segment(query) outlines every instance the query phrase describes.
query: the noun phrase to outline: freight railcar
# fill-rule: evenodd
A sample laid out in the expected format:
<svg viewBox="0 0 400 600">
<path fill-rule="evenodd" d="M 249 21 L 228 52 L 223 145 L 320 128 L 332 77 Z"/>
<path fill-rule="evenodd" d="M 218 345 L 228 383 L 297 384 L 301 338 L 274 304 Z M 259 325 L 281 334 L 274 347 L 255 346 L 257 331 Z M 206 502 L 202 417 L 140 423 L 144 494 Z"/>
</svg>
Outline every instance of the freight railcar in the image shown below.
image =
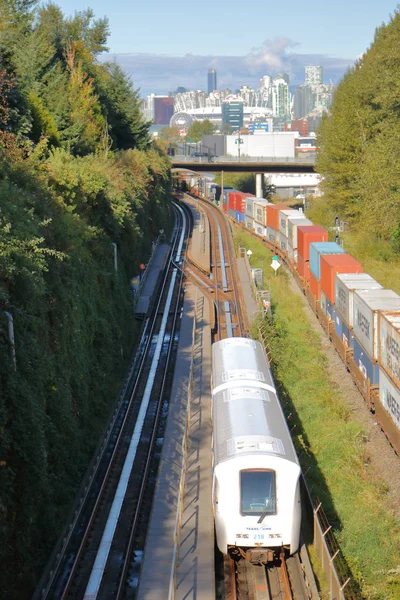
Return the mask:
<svg viewBox="0 0 400 600">
<path fill-rule="evenodd" d="M 265 563 L 284 550 L 291 554 L 298 550 L 301 516 L 300 493 L 300 466 L 277 394 L 269 366 L 261 344 L 251 339 L 234 337 L 214 343 L 212 348 L 213 456 L 213 505 L 217 543 L 221 552 L 235 559 L 244 558 L 255 564 Z"/>
</svg>

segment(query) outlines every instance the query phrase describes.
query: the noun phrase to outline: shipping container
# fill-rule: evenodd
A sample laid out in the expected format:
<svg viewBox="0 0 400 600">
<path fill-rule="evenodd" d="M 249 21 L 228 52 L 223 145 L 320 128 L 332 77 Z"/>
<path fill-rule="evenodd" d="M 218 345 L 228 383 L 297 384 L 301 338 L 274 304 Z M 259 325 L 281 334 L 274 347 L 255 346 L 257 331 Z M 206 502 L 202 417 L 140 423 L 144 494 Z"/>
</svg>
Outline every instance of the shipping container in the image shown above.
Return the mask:
<svg viewBox="0 0 400 600">
<path fill-rule="evenodd" d="M 239 224 L 244 224 L 245 222 L 245 217 L 244 213 L 240 212 L 241 211 L 236 210 L 236 222 Z"/>
<path fill-rule="evenodd" d="M 397 429 L 400 430 L 400 391 L 385 373 L 381 367 L 379 370 L 379 399 L 381 404 L 390 416 L 392 419 Z"/>
<path fill-rule="evenodd" d="M 236 221 L 236 211 L 233 209 L 229 207 L 228 210 L 228 216 L 234 220 Z"/>
<path fill-rule="evenodd" d="M 365 379 L 369 379 L 371 385 L 378 385 L 379 379 L 379 367 L 378 362 L 373 359 L 366 350 L 360 343 L 354 335 L 351 341 L 351 346 L 353 350 L 353 359 L 356 365 Z"/>
<path fill-rule="evenodd" d="M 345 251 L 337 243 L 333 242 L 312 242 L 309 247 L 310 263 L 310 270 L 317 279 L 320 280 L 320 259 L 321 255 L 332 254 L 345 254 Z"/>
<path fill-rule="evenodd" d="M 310 275 L 309 279 L 310 283 L 310 290 L 315 300 L 318 301 L 320 298 L 320 284 L 319 280 L 317 280 L 310 270 L 309 275 Z"/>
<path fill-rule="evenodd" d="M 228 214 L 228 208 L 229 210 L 228 204 L 223 203 L 225 204 L 222 205 L 223 211 L 226 214 Z"/>
<path fill-rule="evenodd" d="M 309 261 L 304 261 L 303 257 L 299 254 L 297 249 L 297 270 L 299 275 L 307 281 L 309 281 L 310 277 L 310 274 Z"/>
<path fill-rule="evenodd" d="M 261 224 L 262 226 L 267 227 L 267 207 L 269 203 L 266 199 L 262 198 L 255 198 L 255 201 L 253 205 L 253 220 Z"/>
<path fill-rule="evenodd" d="M 297 250 L 297 230 L 298 226 L 312 225 L 312 222 L 304 216 L 299 218 L 298 216 L 296 217 L 289 217 L 288 222 L 288 244 L 291 245 L 294 250 Z"/>
<path fill-rule="evenodd" d="M 296 210 L 291 209 L 287 210 L 280 210 L 279 217 L 279 232 L 287 238 L 288 236 L 288 221 L 290 217 L 298 219 L 305 218 L 305 216 L 302 210 Z"/>
<path fill-rule="evenodd" d="M 291 210 L 290 207 L 283 204 L 269 204 L 267 207 L 267 226 L 279 232 L 279 219 L 281 210 Z"/>
<path fill-rule="evenodd" d="M 257 199 L 254 197 L 246 197 L 246 207 L 245 212 L 246 216 L 252 219 L 253 219 L 253 207 L 254 201 Z"/>
<path fill-rule="evenodd" d="M 310 257 L 309 250 L 310 244 L 314 242 L 328 242 L 328 232 L 320 226 L 310 225 L 299 225 L 297 229 L 297 245 L 298 255 L 302 257 L 304 261 L 309 261 Z"/>
<path fill-rule="evenodd" d="M 287 254 L 287 255 L 290 261 L 293 262 L 297 262 L 297 250 L 294 251 L 292 246 L 290 244 L 288 239 Z"/>
<path fill-rule="evenodd" d="M 336 274 L 335 281 L 335 301 L 336 309 L 347 324 L 351 327 L 353 326 L 353 295 L 355 290 L 382 289 L 384 288 L 367 273 L 352 274 Z"/>
<path fill-rule="evenodd" d="M 266 239 L 267 239 L 267 228 L 258 223 L 254 221 L 253 222 L 253 229 L 257 234 L 258 235 Z"/>
<path fill-rule="evenodd" d="M 379 343 L 378 353 L 379 351 L 379 361 L 381 366 L 400 389 L 400 312 L 380 312 L 378 319 Z"/>
<path fill-rule="evenodd" d="M 235 196 L 235 210 L 239 211 L 240 213 L 245 214 L 246 208 L 246 197 L 248 197 L 248 192 L 247 194 L 242 192 L 237 192 Z"/>
<path fill-rule="evenodd" d="M 228 205 L 229 209 L 236 211 L 236 191 L 232 191 L 228 192 Z"/>
<path fill-rule="evenodd" d="M 287 254 L 287 238 L 281 233 L 279 233 L 279 246 L 283 253 L 286 254 Z"/>
<path fill-rule="evenodd" d="M 251 217 L 245 216 L 245 224 L 247 229 L 253 230 L 253 219 Z"/>
<path fill-rule="evenodd" d="M 344 346 L 349 348 L 351 341 L 349 328 L 340 315 L 336 309 L 334 317 L 335 325 L 336 332 L 339 337 L 344 345 Z"/>
<path fill-rule="evenodd" d="M 359 342 L 373 359 L 378 359 L 378 311 L 400 311 L 400 297 L 392 290 L 383 290 L 358 290 L 354 292 L 353 299 L 353 328 L 354 334 Z"/>
<path fill-rule="evenodd" d="M 324 254 L 320 256 L 320 271 L 321 291 L 324 292 L 331 303 L 335 303 L 336 294 L 335 277 L 337 273 L 363 273 L 363 266 L 355 259 L 351 255 L 345 254 Z"/>
<path fill-rule="evenodd" d="M 325 316 L 327 313 L 327 298 L 325 293 L 324 293 L 321 288 L 320 297 L 320 306 L 323 313 Z"/>
<path fill-rule="evenodd" d="M 275 230 L 275 229 L 268 226 L 267 229 L 267 240 L 273 244 L 278 245 L 279 245 L 279 232 Z"/>
</svg>

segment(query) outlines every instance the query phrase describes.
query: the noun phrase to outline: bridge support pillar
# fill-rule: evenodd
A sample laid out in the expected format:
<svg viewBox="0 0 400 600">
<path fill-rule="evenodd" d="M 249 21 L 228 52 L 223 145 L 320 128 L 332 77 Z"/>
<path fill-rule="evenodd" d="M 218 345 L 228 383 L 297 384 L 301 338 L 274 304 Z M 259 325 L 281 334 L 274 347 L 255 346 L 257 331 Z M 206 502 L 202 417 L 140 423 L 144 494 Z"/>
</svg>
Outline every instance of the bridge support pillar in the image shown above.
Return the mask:
<svg viewBox="0 0 400 600">
<path fill-rule="evenodd" d="M 256 196 L 259 198 L 263 197 L 262 192 L 262 181 L 263 173 L 257 173 L 256 176 Z"/>
</svg>

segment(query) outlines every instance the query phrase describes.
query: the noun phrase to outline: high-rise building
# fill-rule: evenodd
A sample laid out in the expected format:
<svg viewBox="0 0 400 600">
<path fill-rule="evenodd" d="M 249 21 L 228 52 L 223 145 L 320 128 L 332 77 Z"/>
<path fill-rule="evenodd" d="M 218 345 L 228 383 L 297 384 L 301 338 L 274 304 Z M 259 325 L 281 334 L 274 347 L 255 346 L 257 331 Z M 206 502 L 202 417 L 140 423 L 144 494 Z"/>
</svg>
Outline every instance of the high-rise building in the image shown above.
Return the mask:
<svg viewBox="0 0 400 600">
<path fill-rule="evenodd" d="M 233 130 L 237 130 L 243 128 L 243 109 L 244 105 L 243 100 L 234 97 L 228 98 L 222 104 L 222 124 L 227 124 L 232 126 Z"/>
<path fill-rule="evenodd" d="M 170 120 L 174 112 L 174 98 L 169 96 L 154 96 L 154 116 L 153 120 L 154 124 L 159 125 L 169 125 Z"/>
<path fill-rule="evenodd" d="M 323 80 L 323 66 L 305 66 L 305 85 L 310 85 L 310 86 L 322 84 Z"/>
<path fill-rule="evenodd" d="M 213 91 L 217 90 L 217 74 L 215 69 L 210 68 L 208 71 L 208 94 L 212 93 Z"/>
<path fill-rule="evenodd" d="M 293 101 L 293 115 L 294 119 L 301 119 L 307 115 L 313 110 L 315 105 L 315 101 L 313 91 L 311 86 L 300 86 L 294 90 Z"/>
<path fill-rule="evenodd" d="M 271 81 L 271 77 L 266 75 L 261 78 L 260 79 L 260 89 L 269 89 L 271 85 L 272 79 Z"/>
<path fill-rule="evenodd" d="M 279 77 L 274 78 L 271 88 L 271 106 L 274 116 L 280 118 L 287 118 L 290 114 L 290 97 L 289 86 L 286 80 L 281 76 L 277 76 Z"/>
</svg>

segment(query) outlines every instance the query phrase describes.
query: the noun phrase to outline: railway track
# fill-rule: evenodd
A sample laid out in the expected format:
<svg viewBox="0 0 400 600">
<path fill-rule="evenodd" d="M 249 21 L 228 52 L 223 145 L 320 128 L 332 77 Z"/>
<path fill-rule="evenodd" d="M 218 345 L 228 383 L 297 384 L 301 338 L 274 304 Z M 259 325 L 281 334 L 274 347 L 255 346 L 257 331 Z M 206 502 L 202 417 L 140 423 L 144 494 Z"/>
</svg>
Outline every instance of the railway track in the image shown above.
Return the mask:
<svg viewBox="0 0 400 600">
<path fill-rule="evenodd" d="M 128 598 L 131 594 L 138 557 L 144 544 L 149 505 L 155 483 L 166 415 L 168 408 L 168 393 L 172 380 L 173 364 L 177 346 L 183 271 L 179 268 L 187 234 L 187 220 L 182 210 L 178 207 L 179 220 L 169 265 L 166 269 L 152 317 L 145 322 L 142 339 L 134 360 L 115 415 L 110 426 L 92 473 L 63 543 L 62 549 L 57 555 L 35 594 L 34 599 L 105 598 Z"/>
<path fill-rule="evenodd" d="M 196 199 L 200 204 L 208 219 L 210 228 L 211 256 L 211 267 L 209 277 L 193 264 L 186 270 L 187 275 L 196 283 L 202 285 L 204 291 L 213 298 L 216 309 L 217 330 L 215 334 L 215 341 L 228 337 L 245 336 L 249 330 L 249 325 L 244 307 L 237 268 L 236 257 L 229 224 L 218 208 L 206 201 Z"/>
<path fill-rule="evenodd" d="M 230 559 L 228 565 L 228 580 L 226 596 L 228 600 L 308 600 L 311 596 L 303 577 L 301 564 L 297 554 L 286 559 L 283 553 L 278 559 L 266 565 L 254 565 L 244 560 L 236 562 Z"/>
</svg>

